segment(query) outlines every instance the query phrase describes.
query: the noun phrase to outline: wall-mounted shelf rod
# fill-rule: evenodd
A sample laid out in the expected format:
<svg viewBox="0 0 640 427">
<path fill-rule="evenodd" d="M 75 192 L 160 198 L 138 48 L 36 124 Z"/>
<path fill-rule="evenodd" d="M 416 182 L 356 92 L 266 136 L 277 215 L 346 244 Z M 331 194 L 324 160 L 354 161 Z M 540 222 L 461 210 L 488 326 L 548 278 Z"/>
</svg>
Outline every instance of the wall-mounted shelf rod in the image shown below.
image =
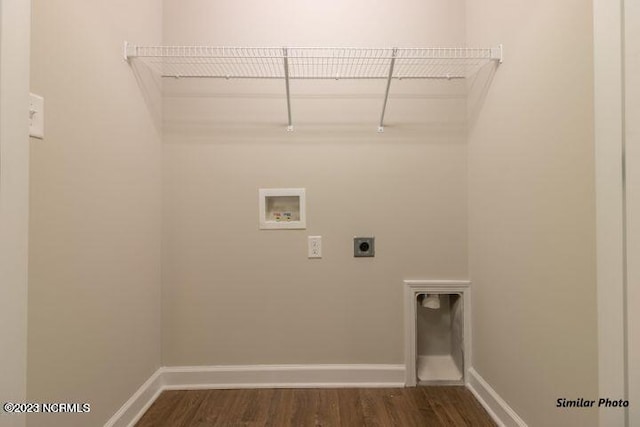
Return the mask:
<svg viewBox="0 0 640 427">
<path fill-rule="evenodd" d="M 123 54 L 126 61 L 137 60 L 145 63 L 163 77 L 239 79 L 283 79 L 285 83 L 288 119 L 288 131 L 293 129 L 291 114 L 290 80 L 323 79 L 386 79 L 383 109 L 377 130 L 383 131 L 385 113 L 392 79 L 460 79 L 468 77 L 489 62 L 502 63 L 502 45 L 492 48 L 367 48 L 345 47 L 227 47 L 192 46 L 137 46 L 125 42 Z"/>
<path fill-rule="evenodd" d="M 288 49 L 283 47 L 284 57 L 284 66 L 285 82 L 286 92 L 287 106 L 288 120 L 288 124 L 287 131 L 293 131 L 293 128 L 291 114 L 290 92 L 289 75 L 290 77 L 289 70 L 288 53 Z"/>
<path fill-rule="evenodd" d="M 378 129 L 378 132 L 384 132 L 384 119 L 390 88 L 393 75 L 396 58 L 397 53 L 397 49 L 393 49 L 392 58 L 389 67 L 389 72 L 386 87 L 385 94 L 382 111 Z"/>
</svg>

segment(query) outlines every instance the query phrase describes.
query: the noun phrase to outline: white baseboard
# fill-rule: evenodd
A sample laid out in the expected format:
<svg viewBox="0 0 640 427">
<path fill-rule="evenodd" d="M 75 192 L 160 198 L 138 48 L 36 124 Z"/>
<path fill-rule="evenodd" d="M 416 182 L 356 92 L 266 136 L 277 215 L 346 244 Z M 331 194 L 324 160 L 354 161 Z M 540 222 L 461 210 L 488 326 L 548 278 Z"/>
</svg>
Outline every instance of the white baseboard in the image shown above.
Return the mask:
<svg viewBox="0 0 640 427">
<path fill-rule="evenodd" d="M 133 427 L 136 423 L 153 403 L 163 390 L 161 367 L 139 388 L 111 418 L 103 427 Z"/>
<path fill-rule="evenodd" d="M 165 367 L 161 369 L 165 389 L 190 389 L 261 388 L 316 388 L 339 387 L 404 387 L 404 365 L 239 365 L 235 366 L 207 366 Z"/>
<path fill-rule="evenodd" d="M 180 389 L 229 389 L 252 388 L 336 388 L 352 387 L 356 388 L 375 387 L 404 387 L 405 369 L 404 365 L 376 364 L 378 365 L 264 365 L 162 367 L 157 370 L 106 423 L 104 427 L 133 427 L 163 390 Z M 467 387 L 500 427 L 527 427 L 527 425 L 517 414 L 472 367 L 468 372 L 468 380 Z"/>
<path fill-rule="evenodd" d="M 404 365 L 239 365 L 237 366 L 207 366 L 167 367 L 161 368 L 165 389 L 193 389 L 258 388 L 316 388 L 339 387 L 404 387 Z"/>
<path fill-rule="evenodd" d="M 133 427 L 163 390 L 181 389 L 228 389 L 251 388 L 339 388 L 404 387 L 405 365 L 391 365 L 385 364 L 363 365 L 258 365 L 161 367 L 146 381 L 111 419 L 106 423 L 104 427 Z"/>
<path fill-rule="evenodd" d="M 527 427 L 527 425 L 507 403 L 472 367 L 468 371 L 468 380 L 467 387 L 473 394 L 493 419 L 500 427 Z"/>
</svg>

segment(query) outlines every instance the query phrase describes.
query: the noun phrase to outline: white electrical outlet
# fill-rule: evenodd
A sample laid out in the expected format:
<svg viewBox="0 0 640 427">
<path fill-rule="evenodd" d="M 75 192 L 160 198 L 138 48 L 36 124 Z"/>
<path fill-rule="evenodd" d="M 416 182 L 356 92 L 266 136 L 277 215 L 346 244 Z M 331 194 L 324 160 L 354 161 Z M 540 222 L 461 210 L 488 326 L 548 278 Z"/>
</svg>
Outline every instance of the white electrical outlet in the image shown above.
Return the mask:
<svg viewBox="0 0 640 427">
<path fill-rule="evenodd" d="M 322 236 L 308 236 L 308 258 L 322 258 Z"/>
</svg>

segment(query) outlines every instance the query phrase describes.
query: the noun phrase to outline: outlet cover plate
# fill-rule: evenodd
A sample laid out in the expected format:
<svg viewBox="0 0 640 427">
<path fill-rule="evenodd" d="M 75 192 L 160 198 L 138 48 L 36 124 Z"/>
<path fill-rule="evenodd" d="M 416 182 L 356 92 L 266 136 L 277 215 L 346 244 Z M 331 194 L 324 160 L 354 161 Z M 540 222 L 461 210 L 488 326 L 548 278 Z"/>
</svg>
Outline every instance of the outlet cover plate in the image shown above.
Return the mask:
<svg viewBox="0 0 640 427">
<path fill-rule="evenodd" d="M 375 257 L 375 237 L 354 237 L 354 257 Z"/>
<path fill-rule="evenodd" d="M 308 236 L 308 258 L 322 258 L 322 236 Z"/>
</svg>

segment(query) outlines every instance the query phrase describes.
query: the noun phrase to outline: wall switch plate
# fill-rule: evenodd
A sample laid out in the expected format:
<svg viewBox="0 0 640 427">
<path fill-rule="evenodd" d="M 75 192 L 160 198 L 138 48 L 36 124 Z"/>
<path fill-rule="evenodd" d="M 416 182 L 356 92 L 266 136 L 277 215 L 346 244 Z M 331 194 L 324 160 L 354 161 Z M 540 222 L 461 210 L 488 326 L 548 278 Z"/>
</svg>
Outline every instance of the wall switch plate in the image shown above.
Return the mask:
<svg viewBox="0 0 640 427">
<path fill-rule="evenodd" d="M 375 237 L 354 237 L 354 257 L 375 257 Z"/>
<path fill-rule="evenodd" d="M 308 258 L 322 258 L 322 236 L 308 236 Z"/>
<path fill-rule="evenodd" d="M 41 96 L 33 94 L 30 94 L 29 117 L 29 135 L 36 138 L 43 139 L 44 137 L 44 98 Z"/>
</svg>

